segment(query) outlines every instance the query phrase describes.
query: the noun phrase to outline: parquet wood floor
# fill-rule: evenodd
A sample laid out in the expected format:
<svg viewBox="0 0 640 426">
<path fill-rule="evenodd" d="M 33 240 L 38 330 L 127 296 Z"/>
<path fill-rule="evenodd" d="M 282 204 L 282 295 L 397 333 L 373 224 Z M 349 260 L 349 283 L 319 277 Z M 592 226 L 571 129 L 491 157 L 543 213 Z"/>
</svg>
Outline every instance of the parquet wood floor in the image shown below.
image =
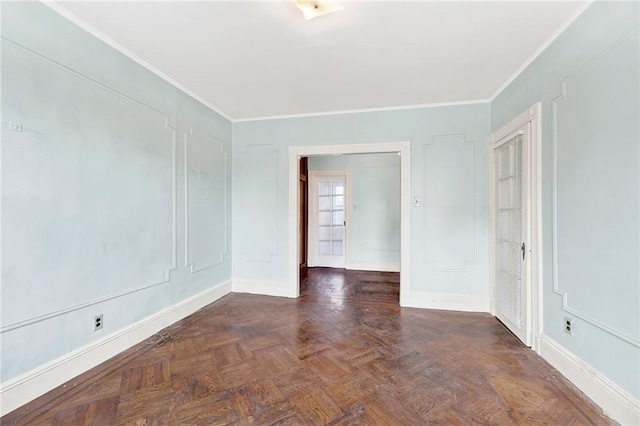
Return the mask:
<svg viewBox="0 0 640 426">
<path fill-rule="evenodd" d="M 2 424 L 105 425 L 212 425 L 217 424 L 346 425 L 507 424 L 596 425 L 612 424 L 599 409 L 539 356 L 523 345 L 490 314 L 461 313 L 403 308 L 398 307 L 399 274 L 310 268 L 301 283 L 301 296 L 298 300 L 232 293 L 163 331 L 174 337 L 159 346 L 141 343 L 0 419 Z"/>
</svg>

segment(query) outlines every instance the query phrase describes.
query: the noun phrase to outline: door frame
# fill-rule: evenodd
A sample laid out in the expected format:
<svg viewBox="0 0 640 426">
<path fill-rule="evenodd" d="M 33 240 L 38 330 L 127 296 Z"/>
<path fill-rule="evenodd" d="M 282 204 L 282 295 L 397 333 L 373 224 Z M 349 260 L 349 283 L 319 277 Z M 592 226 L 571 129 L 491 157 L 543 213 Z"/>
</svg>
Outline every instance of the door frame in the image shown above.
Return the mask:
<svg viewBox="0 0 640 426">
<path fill-rule="evenodd" d="M 298 242 L 298 225 L 299 217 L 298 198 L 299 162 L 301 157 L 352 154 L 383 153 L 398 153 L 401 158 L 400 164 L 401 182 L 400 196 L 401 200 L 401 218 L 400 271 L 400 306 L 407 306 L 410 293 L 410 261 L 411 255 L 410 210 L 411 204 L 410 197 L 411 168 L 410 141 L 400 142 L 341 145 L 300 146 L 289 146 L 289 153 L 289 239 L 288 264 L 289 278 L 287 287 L 289 297 L 298 297 L 300 292 L 299 277 Z"/>
<path fill-rule="evenodd" d="M 528 152 L 523 154 L 523 158 L 528 158 L 528 195 L 527 205 L 529 221 L 527 232 L 529 242 L 527 271 L 530 291 L 529 313 L 531 341 L 531 348 L 536 352 L 540 353 L 540 336 L 543 331 L 543 314 L 542 310 L 543 302 L 542 273 L 542 231 L 541 220 L 542 216 L 541 187 L 541 103 L 537 102 L 524 112 L 512 119 L 508 123 L 491 134 L 488 148 L 489 152 L 489 272 L 490 298 L 490 313 L 496 316 L 495 273 L 496 258 L 495 225 L 496 214 L 495 185 L 495 172 L 494 149 L 499 142 L 525 125 L 530 124 L 530 136 Z"/>
<path fill-rule="evenodd" d="M 307 259 L 309 267 L 317 266 L 318 260 L 318 219 L 317 215 L 318 203 L 318 193 L 316 185 L 318 177 L 335 176 L 344 176 L 345 182 L 344 209 L 344 220 L 346 224 L 343 235 L 344 243 L 344 268 L 347 268 L 347 253 L 349 241 L 349 234 L 347 230 L 350 223 L 350 218 L 348 214 L 351 203 L 351 170 L 309 170 L 309 192 L 308 215 L 309 219 L 307 236 L 308 234 L 308 254 Z"/>
</svg>

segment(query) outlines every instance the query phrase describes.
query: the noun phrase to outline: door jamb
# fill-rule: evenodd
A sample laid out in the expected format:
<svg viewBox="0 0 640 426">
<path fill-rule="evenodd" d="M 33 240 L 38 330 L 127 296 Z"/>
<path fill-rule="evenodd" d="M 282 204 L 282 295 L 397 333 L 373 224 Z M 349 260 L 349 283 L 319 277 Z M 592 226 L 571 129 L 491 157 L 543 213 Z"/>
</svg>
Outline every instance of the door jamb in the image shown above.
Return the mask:
<svg viewBox="0 0 640 426">
<path fill-rule="evenodd" d="M 542 216 L 541 187 L 541 103 L 538 102 L 491 134 L 489 146 L 489 270 L 490 296 L 490 313 L 495 316 L 495 217 L 496 213 L 494 179 L 494 149 L 497 142 L 524 125 L 530 122 L 529 165 L 529 189 L 530 199 L 528 199 L 530 247 L 528 251 L 530 258 L 530 271 L 529 275 L 531 294 L 531 348 L 536 352 L 540 353 L 540 336 L 543 331 L 543 327 L 542 246 L 542 231 L 541 220 Z"/>
<path fill-rule="evenodd" d="M 401 158 L 400 164 L 401 176 L 401 233 L 400 274 L 400 306 L 407 306 L 410 293 L 410 259 L 411 255 L 410 210 L 411 205 L 410 198 L 411 162 L 409 141 L 400 142 L 341 145 L 302 146 L 289 146 L 289 171 L 289 236 L 288 269 L 289 279 L 287 284 L 289 297 L 295 298 L 299 296 L 298 227 L 298 178 L 300 157 L 329 155 L 379 153 L 398 152 Z"/>
</svg>

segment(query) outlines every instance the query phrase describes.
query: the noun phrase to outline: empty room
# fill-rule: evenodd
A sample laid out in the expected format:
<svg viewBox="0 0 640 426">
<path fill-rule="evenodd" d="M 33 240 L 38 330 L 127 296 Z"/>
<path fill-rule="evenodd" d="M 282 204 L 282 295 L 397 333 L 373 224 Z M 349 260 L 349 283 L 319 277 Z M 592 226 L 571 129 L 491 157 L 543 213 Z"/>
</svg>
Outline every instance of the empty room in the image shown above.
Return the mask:
<svg viewBox="0 0 640 426">
<path fill-rule="evenodd" d="M 281 424 L 302 425 L 547 424 L 640 425 L 640 4 L 636 1 L 372 1 L 299 0 L 255 1 L 0 1 L 1 138 L 0 155 L 0 424 L 146 425 Z"/>
</svg>

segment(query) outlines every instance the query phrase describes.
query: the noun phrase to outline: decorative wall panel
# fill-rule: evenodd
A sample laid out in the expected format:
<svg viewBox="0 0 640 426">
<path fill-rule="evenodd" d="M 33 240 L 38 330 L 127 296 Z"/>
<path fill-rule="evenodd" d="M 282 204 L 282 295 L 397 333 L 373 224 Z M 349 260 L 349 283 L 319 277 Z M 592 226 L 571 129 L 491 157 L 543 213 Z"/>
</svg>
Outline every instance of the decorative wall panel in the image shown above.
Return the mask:
<svg viewBox="0 0 640 426">
<path fill-rule="evenodd" d="M 432 142 L 424 145 L 423 163 L 425 192 L 423 205 L 424 223 L 424 262 L 432 265 L 434 271 L 465 272 L 466 266 L 475 262 L 475 200 L 474 169 L 475 163 L 474 142 L 465 140 L 465 134 L 432 136 Z"/>
<path fill-rule="evenodd" d="M 2 132 L 3 246 L 12 248 L 3 252 L 3 297 L 13 302 L 3 305 L 2 332 L 169 281 L 169 271 L 176 268 L 176 159 L 175 132 L 166 114 L 41 55 L 3 38 L 3 120 L 20 122 L 22 132 Z M 30 288 L 38 288 L 37 292 L 24 291 Z"/>
<path fill-rule="evenodd" d="M 271 262 L 273 256 L 278 254 L 279 243 L 278 238 L 279 218 L 277 213 L 278 199 L 278 172 L 279 168 L 278 151 L 271 145 L 248 145 L 241 155 L 241 219 L 240 230 L 242 237 L 242 251 L 249 262 Z"/>
<path fill-rule="evenodd" d="M 190 267 L 191 274 L 223 263 L 227 250 L 227 174 L 228 154 L 221 142 L 213 137 L 197 129 L 192 127 L 189 133 L 185 135 L 184 144 L 185 166 L 185 265 Z"/>
<path fill-rule="evenodd" d="M 640 115 L 639 101 L 637 95 L 639 91 L 638 30 L 621 39 L 600 54 L 584 64 L 562 81 L 562 93 L 552 101 L 553 139 L 553 200 L 554 210 L 553 263 L 554 291 L 562 296 L 564 310 L 636 346 L 640 346 L 640 324 L 629 320 L 619 312 L 637 312 L 640 295 L 638 260 L 640 256 L 640 189 L 640 169 L 637 120 Z"/>
</svg>

